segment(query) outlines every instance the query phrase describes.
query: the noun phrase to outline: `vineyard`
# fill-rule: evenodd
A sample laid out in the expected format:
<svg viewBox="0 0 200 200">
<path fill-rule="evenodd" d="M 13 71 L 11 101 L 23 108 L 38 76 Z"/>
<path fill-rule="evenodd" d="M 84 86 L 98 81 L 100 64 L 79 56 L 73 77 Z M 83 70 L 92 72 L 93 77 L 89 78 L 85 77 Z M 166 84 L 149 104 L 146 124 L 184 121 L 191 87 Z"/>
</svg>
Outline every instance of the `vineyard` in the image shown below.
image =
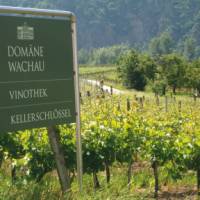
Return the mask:
<svg viewBox="0 0 200 200">
<path fill-rule="evenodd" d="M 115 65 L 111 66 L 97 66 L 99 67 L 91 66 L 87 67 L 89 66 L 82 65 L 80 68 L 80 78 L 83 80 L 96 80 L 94 81 L 100 80 L 98 81 L 103 80 L 105 85 L 112 86 L 116 87 L 114 88 L 125 89 L 122 85 L 120 80 L 118 78 L 117 68 Z M 83 88 L 84 91 L 87 89 Z"/>
<path fill-rule="evenodd" d="M 134 94 L 123 95 L 117 96 L 102 92 L 100 89 L 93 87 L 88 96 L 88 92 L 82 91 L 81 102 L 81 112 L 84 177 L 84 197 L 78 196 L 78 188 L 76 178 L 76 153 L 75 124 L 60 126 L 58 128 L 60 132 L 67 166 L 71 179 L 71 189 L 66 198 L 71 199 L 142 199 L 161 198 L 168 185 L 178 185 L 180 186 L 175 193 L 179 193 L 180 188 L 187 187 L 183 192 L 184 198 L 197 195 L 200 184 L 200 116 L 199 112 L 200 106 L 199 100 L 188 97 L 180 98 L 172 96 L 161 97 L 147 96 L 143 96 L 139 97 Z M 1 134 L 0 147 L 0 163 L 1 167 L 0 176 L 0 196 L 2 200 L 13 199 L 54 199 L 62 199 L 61 194 L 56 192 L 59 188 L 58 181 L 55 172 L 55 164 L 52 152 L 49 143 L 46 129 L 35 129 L 6 134 Z M 180 199 L 181 195 L 176 198 Z"/>
<path fill-rule="evenodd" d="M 200 22 L 199 1 L 179 0 L 162 3 L 156 0 L 136 1 L 98 1 L 90 0 L 86 1 L 54 0 L 40 0 L 36 3 L 32 0 L 16 0 L 11 3 L 6 0 L 0 0 L 0 22 L 2 27 L 0 41 L 0 63 L 1 67 L 0 80 L 1 99 L 0 106 L 1 131 L 0 136 L 0 200 L 163 200 L 189 200 L 200 199 L 200 42 L 199 38 Z M 7 6 L 17 6 L 17 8 Z"/>
</svg>

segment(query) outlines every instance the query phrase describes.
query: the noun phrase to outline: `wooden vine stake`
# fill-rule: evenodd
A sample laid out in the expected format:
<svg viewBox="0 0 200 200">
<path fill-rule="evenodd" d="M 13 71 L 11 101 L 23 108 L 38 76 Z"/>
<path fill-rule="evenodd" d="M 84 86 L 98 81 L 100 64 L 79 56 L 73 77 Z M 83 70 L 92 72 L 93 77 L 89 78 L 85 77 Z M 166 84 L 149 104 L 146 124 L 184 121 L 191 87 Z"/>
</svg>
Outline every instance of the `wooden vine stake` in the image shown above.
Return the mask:
<svg viewBox="0 0 200 200">
<path fill-rule="evenodd" d="M 200 197 L 200 169 L 197 169 L 197 184 L 198 196 L 198 200 Z"/>
<path fill-rule="evenodd" d="M 157 199 L 158 199 L 159 184 L 159 179 L 158 168 L 158 164 L 156 160 L 154 161 L 153 161 L 152 165 L 154 176 L 155 185 L 154 188 L 154 198 Z"/>
<path fill-rule="evenodd" d="M 131 100 L 127 99 L 127 111 L 130 111 L 131 107 L 130 101 Z"/>
<path fill-rule="evenodd" d="M 168 98 L 169 97 L 165 96 L 165 112 L 168 112 Z"/>
<path fill-rule="evenodd" d="M 180 100 L 178 103 L 178 109 L 180 113 L 182 109 L 182 102 Z"/>
<path fill-rule="evenodd" d="M 113 87 L 111 85 L 110 90 L 110 94 L 113 95 Z"/>
<path fill-rule="evenodd" d="M 158 107 L 160 103 L 159 102 L 159 97 L 160 96 L 156 95 L 156 104 Z"/>
<path fill-rule="evenodd" d="M 144 104 L 144 98 L 142 96 L 139 100 L 141 110 L 142 108 L 143 110 Z"/>
</svg>

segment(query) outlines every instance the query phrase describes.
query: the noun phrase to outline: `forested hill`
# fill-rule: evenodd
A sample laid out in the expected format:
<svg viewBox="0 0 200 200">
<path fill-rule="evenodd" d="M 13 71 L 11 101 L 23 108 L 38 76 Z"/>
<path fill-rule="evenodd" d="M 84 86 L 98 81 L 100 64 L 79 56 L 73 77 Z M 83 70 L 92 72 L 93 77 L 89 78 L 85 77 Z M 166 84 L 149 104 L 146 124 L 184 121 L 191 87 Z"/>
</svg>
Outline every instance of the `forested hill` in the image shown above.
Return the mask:
<svg viewBox="0 0 200 200">
<path fill-rule="evenodd" d="M 116 44 L 127 43 L 134 46 L 138 46 L 141 48 L 145 48 L 151 39 L 166 31 L 170 33 L 176 43 L 176 46 L 181 46 L 189 38 L 193 38 L 196 46 L 200 46 L 200 0 L 40 0 L 0 0 L 0 5 L 6 5 L 30 7 L 61 9 L 72 11 L 78 16 L 78 26 L 79 48 L 88 48 L 88 49 Z"/>
</svg>

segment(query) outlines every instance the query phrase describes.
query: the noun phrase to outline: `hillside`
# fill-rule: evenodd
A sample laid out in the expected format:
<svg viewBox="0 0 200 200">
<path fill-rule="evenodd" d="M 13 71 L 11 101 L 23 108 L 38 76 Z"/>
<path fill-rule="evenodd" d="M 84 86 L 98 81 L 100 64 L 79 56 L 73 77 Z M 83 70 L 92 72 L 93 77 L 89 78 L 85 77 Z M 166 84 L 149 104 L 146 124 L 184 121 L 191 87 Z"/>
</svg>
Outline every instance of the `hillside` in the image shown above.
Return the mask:
<svg viewBox="0 0 200 200">
<path fill-rule="evenodd" d="M 39 1 L 31 0 L 0 0 L 0 5 L 6 5 L 30 7 L 61 9 L 73 11 L 78 16 L 78 26 L 79 48 L 85 48 L 89 49 L 116 44 L 127 43 L 140 48 L 140 49 L 144 49 L 152 38 L 157 36 L 161 33 L 166 31 L 170 33 L 176 42 L 176 46 L 181 47 L 187 38 L 193 38 L 197 47 L 200 45 L 200 0 L 139 0 L 141 1 L 135 0 L 43 0 Z"/>
</svg>

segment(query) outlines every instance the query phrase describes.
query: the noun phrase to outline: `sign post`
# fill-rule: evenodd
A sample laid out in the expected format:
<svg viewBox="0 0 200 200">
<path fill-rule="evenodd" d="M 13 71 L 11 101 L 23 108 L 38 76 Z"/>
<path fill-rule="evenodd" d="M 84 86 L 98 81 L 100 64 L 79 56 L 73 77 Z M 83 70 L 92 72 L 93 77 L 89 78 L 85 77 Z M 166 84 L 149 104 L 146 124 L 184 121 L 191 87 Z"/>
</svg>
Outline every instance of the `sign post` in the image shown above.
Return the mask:
<svg viewBox="0 0 200 200">
<path fill-rule="evenodd" d="M 75 94 L 79 96 L 76 97 L 76 135 L 77 153 L 76 151 L 77 159 L 77 170 L 79 186 L 79 190 L 81 193 L 82 189 L 82 178 L 83 174 L 82 157 L 82 147 L 81 136 L 81 132 L 80 113 L 80 96 L 79 81 L 78 74 L 79 76 L 78 69 L 77 71 L 78 67 L 77 56 L 74 56 L 74 74 L 75 82 L 79 83 L 75 85 Z M 77 51 L 77 37 L 76 32 L 77 34 L 76 27 L 76 18 L 77 17 L 73 16 L 72 23 L 72 29 L 73 47 L 73 54 L 76 55 Z"/>
<path fill-rule="evenodd" d="M 59 130 L 54 127 L 49 127 L 48 129 L 48 133 L 49 139 L 52 149 L 53 150 L 56 163 L 57 169 L 58 174 L 61 185 L 62 190 L 63 192 L 67 192 L 70 188 L 70 177 L 67 169 L 66 168 L 66 163 L 64 157 L 64 156 L 60 143 L 60 137 Z"/>
<path fill-rule="evenodd" d="M 53 149 L 56 160 L 58 172 L 62 188 L 64 190 L 68 189 L 68 180 L 64 162 L 64 157 L 60 148 L 59 139 L 54 127 L 57 125 L 76 122 L 77 128 L 76 136 L 77 140 L 77 168 L 80 190 L 82 190 L 82 157 L 81 146 L 80 123 L 79 89 L 77 59 L 76 34 L 76 22 L 75 17 L 72 13 L 63 11 L 6 7 L 0 7 L 0 23 L 1 27 L 0 36 L 0 90 L 1 94 L 0 105 L 0 120 L 1 122 L 0 133 L 42 127 L 49 127 L 48 130 L 50 142 Z"/>
</svg>

